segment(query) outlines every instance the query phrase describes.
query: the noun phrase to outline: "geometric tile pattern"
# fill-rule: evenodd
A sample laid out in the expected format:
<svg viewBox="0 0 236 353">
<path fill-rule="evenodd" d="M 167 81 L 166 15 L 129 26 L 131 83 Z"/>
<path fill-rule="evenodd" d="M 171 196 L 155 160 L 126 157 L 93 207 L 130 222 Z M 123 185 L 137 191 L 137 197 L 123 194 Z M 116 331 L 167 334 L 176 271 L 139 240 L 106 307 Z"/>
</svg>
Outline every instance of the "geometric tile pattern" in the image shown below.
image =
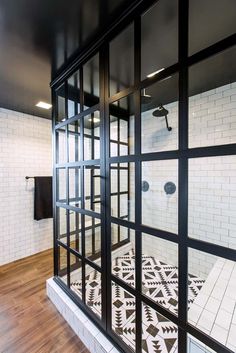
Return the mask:
<svg viewBox="0 0 236 353">
<path fill-rule="evenodd" d="M 162 262 L 151 256 L 142 255 L 142 283 L 143 293 L 173 313 L 177 314 L 178 308 L 178 268 Z M 177 352 L 177 326 L 147 305 L 143 303 L 142 314 L 142 353 L 172 353 Z M 135 299 L 132 295 L 116 284 L 112 282 L 112 328 L 128 346 L 135 350 Z M 135 260 L 134 251 L 132 250 L 123 256 L 118 257 L 113 261 L 112 268 L 113 274 L 121 279 L 131 286 L 135 286 Z M 101 282 L 100 273 L 94 270 L 90 274 L 86 276 L 86 302 L 97 315 L 101 316 Z M 188 275 L 189 295 L 188 301 L 189 307 L 198 294 L 205 281 L 193 275 Z M 81 297 L 81 281 L 74 281 L 71 285 L 71 289 L 75 290 Z"/>
</svg>

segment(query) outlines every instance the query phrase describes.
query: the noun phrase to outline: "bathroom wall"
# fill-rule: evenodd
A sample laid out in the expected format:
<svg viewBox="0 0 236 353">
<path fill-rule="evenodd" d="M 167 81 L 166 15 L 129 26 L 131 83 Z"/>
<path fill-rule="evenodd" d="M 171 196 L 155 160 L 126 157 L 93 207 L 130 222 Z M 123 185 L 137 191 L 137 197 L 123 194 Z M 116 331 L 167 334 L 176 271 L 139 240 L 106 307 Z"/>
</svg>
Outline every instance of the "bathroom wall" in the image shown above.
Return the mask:
<svg viewBox="0 0 236 353">
<path fill-rule="evenodd" d="M 52 175 L 52 157 L 51 134 L 51 121 L 34 116 L 0 108 L 0 194 L 1 198 L 0 211 L 1 216 L 0 227 L 0 265 L 5 264 L 36 253 L 52 247 L 52 219 L 48 219 L 39 221 L 33 221 L 33 215 L 34 210 L 33 203 L 34 182 L 33 179 L 26 181 L 24 176 L 48 176 Z"/>
<path fill-rule="evenodd" d="M 191 237 L 211 242 L 227 247 L 236 248 L 236 156 L 226 156 L 222 157 L 200 158 L 189 160 L 189 223 L 188 232 Z M 231 143 L 236 142 L 236 82 L 190 97 L 189 103 L 189 144 L 190 148 Z M 142 192 L 142 222 L 146 225 L 174 233 L 178 233 L 178 161 L 174 160 L 154 161 L 143 162 L 142 169 L 142 180 L 148 181 L 150 187 L 147 192 Z M 142 114 L 142 152 L 154 152 L 178 149 L 178 101 L 164 106 L 169 112 L 168 118 L 172 131 L 167 131 L 164 117 L 156 119 L 152 116 L 152 110 L 147 111 Z M 174 244 L 152 238 L 148 239 L 144 236 L 143 243 L 143 253 L 152 255 L 174 265 L 178 263 L 176 248 Z M 195 252 L 189 258 L 189 272 L 206 279 L 214 263 L 211 257 Z M 165 195 L 164 186 L 167 181 L 175 182 L 177 189 L 173 195 Z"/>
</svg>

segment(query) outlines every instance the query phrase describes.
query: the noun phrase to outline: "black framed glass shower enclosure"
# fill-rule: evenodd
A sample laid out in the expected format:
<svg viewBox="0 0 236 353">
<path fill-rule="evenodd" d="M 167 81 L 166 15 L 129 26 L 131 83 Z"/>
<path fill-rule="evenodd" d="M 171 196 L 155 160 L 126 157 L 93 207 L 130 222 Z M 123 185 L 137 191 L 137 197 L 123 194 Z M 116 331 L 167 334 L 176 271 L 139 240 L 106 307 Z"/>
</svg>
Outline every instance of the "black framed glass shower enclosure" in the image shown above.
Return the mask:
<svg viewBox="0 0 236 353">
<path fill-rule="evenodd" d="M 54 159 L 54 278 L 61 287 L 109 338 L 123 352 L 172 352 L 191 353 L 190 340 L 194 338 L 216 352 L 227 353 L 232 352 L 230 347 L 190 320 L 192 306 L 207 281 L 206 268 L 197 269 L 193 260 L 207 262 L 211 267 L 220 259 L 234 263 L 236 259 L 236 249 L 233 244 L 195 234 L 191 227 L 194 214 L 193 206 L 195 201 L 200 205 L 200 198 L 195 200 L 194 189 L 198 182 L 194 171 L 202 170 L 198 177 L 207 177 L 201 163 L 206 164 L 225 163 L 226 159 L 233 165 L 236 152 L 236 141 L 225 134 L 215 135 L 211 141 L 211 122 L 207 126 L 210 134 L 200 143 L 201 130 L 197 136 L 198 125 L 191 110 L 200 105 L 210 104 L 208 93 L 198 93 L 233 84 L 236 80 L 235 69 L 227 74 L 219 62 L 233 63 L 236 39 L 231 27 L 227 27 L 223 37 L 209 37 L 207 45 L 192 38 L 193 34 L 195 6 L 192 1 L 161 1 L 140 1 L 132 10 L 125 13 L 121 21 L 89 50 L 81 55 L 52 82 Z M 214 114 L 218 114 L 218 104 L 214 102 Z M 205 82 L 206 73 L 209 80 Z"/>
</svg>

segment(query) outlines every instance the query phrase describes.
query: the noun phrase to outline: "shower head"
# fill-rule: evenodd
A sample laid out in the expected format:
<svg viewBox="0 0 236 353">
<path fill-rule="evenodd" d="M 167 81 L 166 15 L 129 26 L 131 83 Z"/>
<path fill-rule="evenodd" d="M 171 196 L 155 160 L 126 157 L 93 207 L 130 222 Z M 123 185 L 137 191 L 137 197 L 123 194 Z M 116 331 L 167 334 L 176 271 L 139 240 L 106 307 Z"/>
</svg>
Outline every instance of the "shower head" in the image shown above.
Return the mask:
<svg viewBox="0 0 236 353">
<path fill-rule="evenodd" d="M 169 112 L 168 111 L 168 110 L 164 108 L 162 104 L 161 103 L 153 113 L 153 116 L 158 117 L 162 117 L 167 116 Z"/>
<path fill-rule="evenodd" d="M 169 112 L 168 110 L 164 108 L 162 104 L 161 103 L 153 113 L 153 116 L 156 117 L 165 117 L 166 125 L 168 131 L 170 131 L 173 129 L 168 125 L 168 121 L 167 116 Z"/>
</svg>

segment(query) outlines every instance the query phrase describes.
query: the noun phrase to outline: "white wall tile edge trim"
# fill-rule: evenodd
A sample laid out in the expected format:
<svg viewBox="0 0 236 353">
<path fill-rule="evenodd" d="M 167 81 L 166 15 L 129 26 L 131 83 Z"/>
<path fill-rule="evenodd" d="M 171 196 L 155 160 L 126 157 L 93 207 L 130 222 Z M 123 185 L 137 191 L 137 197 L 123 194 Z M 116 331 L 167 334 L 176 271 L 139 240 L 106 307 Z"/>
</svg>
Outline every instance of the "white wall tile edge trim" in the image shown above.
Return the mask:
<svg viewBox="0 0 236 353">
<path fill-rule="evenodd" d="M 47 280 L 46 287 L 47 295 L 54 305 L 76 334 L 81 340 L 91 353 L 120 353 L 104 335 L 92 322 L 76 305 L 63 291 L 53 279 L 51 278 Z"/>
</svg>

